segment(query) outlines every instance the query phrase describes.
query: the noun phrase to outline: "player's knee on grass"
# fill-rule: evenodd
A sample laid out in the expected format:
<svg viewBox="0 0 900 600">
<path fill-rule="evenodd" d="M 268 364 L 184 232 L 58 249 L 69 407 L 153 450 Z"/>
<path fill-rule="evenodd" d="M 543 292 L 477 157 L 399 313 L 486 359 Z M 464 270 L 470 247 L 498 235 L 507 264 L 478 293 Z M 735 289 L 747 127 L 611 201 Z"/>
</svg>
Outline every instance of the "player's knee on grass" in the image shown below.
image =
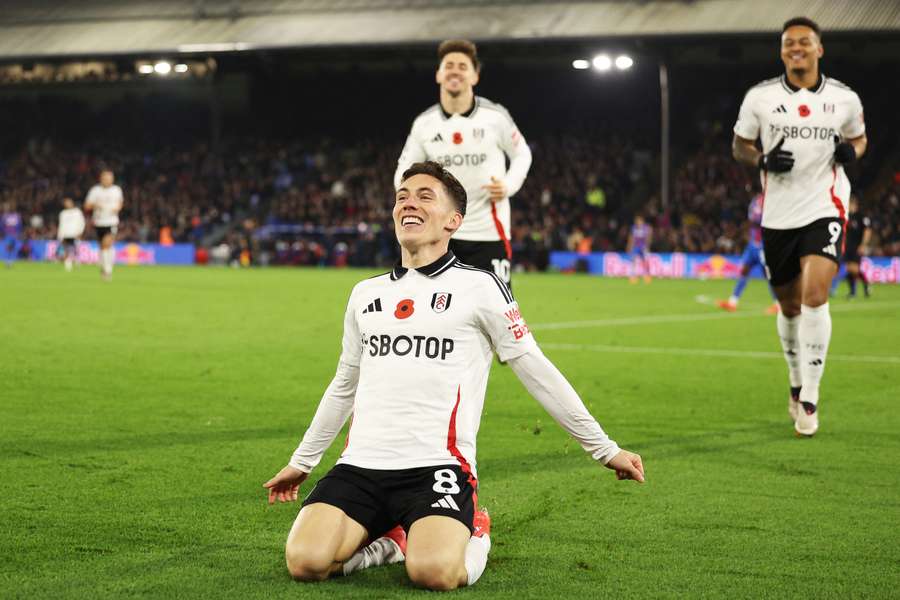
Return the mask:
<svg viewBox="0 0 900 600">
<path fill-rule="evenodd" d="M 286 563 L 289 573 L 294 579 L 302 581 L 321 581 L 328 578 L 333 564 L 333 556 L 319 545 L 294 542 L 286 545 L 285 552 Z"/>
<path fill-rule="evenodd" d="M 443 557 L 437 556 L 408 556 L 405 561 L 407 573 L 412 583 L 418 586 L 437 591 L 444 591 L 456 589 L 461 583 L 461 574 L 464 569 L 463 564 L 459 564 L 455 561 L 447 560 Z"/>
</svg>

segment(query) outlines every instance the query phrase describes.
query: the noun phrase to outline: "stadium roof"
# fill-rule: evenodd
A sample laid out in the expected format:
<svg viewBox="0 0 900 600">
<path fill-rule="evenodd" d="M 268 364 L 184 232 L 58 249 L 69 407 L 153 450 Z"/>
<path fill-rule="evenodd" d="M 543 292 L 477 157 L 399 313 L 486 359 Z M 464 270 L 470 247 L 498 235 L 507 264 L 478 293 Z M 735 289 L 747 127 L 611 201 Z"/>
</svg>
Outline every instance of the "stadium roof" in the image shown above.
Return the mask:
<svg viewBox="0 0 900 600">
<path fill-rule="evenodd" d="M 779 31 L 784 19 L 803 14 L 815 18 L 826 32 L 887 32 L 900 30 L 900 4 L 895 0 L 655 0 L 578 2 L 550 0 L 266 0 L 181 1 L 167 0 L 120 2 L 89 0 L 5 0 L 0 15 L 0 57 L 7 59 L 59 56 L 91 56 L 220 52 L 295 47 L 419 43 L 460 36 L 480 41 L 709 34 L 714 33 L 753 34 Z"/>
</svg>

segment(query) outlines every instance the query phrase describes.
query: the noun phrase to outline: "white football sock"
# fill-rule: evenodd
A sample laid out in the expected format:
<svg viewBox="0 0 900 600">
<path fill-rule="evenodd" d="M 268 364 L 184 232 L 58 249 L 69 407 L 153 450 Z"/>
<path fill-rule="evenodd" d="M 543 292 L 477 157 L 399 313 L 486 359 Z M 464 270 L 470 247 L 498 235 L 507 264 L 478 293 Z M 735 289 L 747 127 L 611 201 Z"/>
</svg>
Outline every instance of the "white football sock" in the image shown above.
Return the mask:
<svg viewBox="0 0 900 600">
<path fill-rule="evenodd" d="M 472 536 L 468 542 L 465 554 L 465 566 L 468 578 L 467 585 L 471 586 L 479 579 L 485 570 L 488 554 L 490 550 L 491 544 L 489 535 Z"/>
<path fill-rule="evenodd" d="M 802 387 L 800 395 L 801 402 L 809 402 L 816 405 L 819 398 L 819 384 L 824 372 L 825 362 L 831 335 L 832 327 L 828 302 L 818 307 L 801 305 L 801 318 L 798 333 L 800 352 L 802 380 Z"/>
<path fill-rule="evenodd" d="M 776 321 L 778 334 L 783 348 L 784 356 L 788 366 L 790 385 L 792 387 L 801 387 L 802 377 L 800 363 L 800 347 L 798 341 L 798 331 L 801 320 L 801 315 L 790 318 L 785 316 L 779 311 Z"/>
<path fill-rule="evenodd" d="M 343 575 L 348 575 L 351 573 L 371 567 L 400 562 L 404 561 L 404 556 L 399 546 L 392 540 L 386 537 L 381 537 L 357 551 L 351 558 L 344 562 L 342 570 Z"/>
<path fill-rule="evenodd" d="M 109 248 L 104 250 L 105 254 L 105 269 L 108 274 L 112 274 L 115 259 L 114 248 Z"/>
</svg>

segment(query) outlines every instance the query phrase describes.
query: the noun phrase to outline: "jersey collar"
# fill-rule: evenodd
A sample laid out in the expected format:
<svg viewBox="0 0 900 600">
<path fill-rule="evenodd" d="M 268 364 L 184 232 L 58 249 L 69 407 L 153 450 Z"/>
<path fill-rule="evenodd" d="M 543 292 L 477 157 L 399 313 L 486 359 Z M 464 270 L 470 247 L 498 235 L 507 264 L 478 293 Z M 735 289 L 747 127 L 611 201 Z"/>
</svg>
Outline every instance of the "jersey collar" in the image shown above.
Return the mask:
<svg viewBox="0 0 900 600">
<path fill-rule="evenodd" d="M 820 72 L 816 83 L 810 88 L 800 88 L 792 84 L 784 74 L 781 77 L 782 86 L 790 93 L 795 93 L 802 89 L 806 89 L 813 93 L 819 93 L 824 89 L 826 77 Z"/>
<path fill-rule="evenodd" d="M 471 106 L 468 110 L 464 112 L 458 114 L 462 117 L 467 118 L 472 116 L 476 110 L 478 106 L 478 101 L 477 97 L 473 97 L 473 101 Z M 439 105 L 441 113 L 444 120 L 450 119 L 453 115 L 447 112 L 439 102 Z"/>
<path fill-rule="evenodd" d="M 458 260 L 452 252 L 448 250 L 444 255 L 432 263 L 415 269 L 420 273 L 429 277 L 436 277 L 451 267 Z M 391 272 L 390 277 L 392 281 L 397 281 L 407 273 L 409 269 L 403 267 L 399 261 L 395 265 Z"/>
</svg>

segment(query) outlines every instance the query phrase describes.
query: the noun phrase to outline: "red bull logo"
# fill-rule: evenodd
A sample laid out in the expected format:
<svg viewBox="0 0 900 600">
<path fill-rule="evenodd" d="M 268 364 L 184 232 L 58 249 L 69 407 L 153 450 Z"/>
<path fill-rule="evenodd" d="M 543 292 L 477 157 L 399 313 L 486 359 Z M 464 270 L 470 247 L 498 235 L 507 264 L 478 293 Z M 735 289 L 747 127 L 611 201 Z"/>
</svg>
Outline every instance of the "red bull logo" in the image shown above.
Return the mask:
<svg viewBox="0 0 900 600">
<path fill-rule="evenodd" d="M 737 262 L 730 260 L 724 256 L 720 255 L 712 255 L 706 260 L 695 264 L 692 275 L 699 278 L 711 278 L 715 279 L 726 278 L 735 278 L 739 276 L 741 272 L 741 265 Z"/>
<path fill-rule="evenodd" d="M 116 256 L 116 261 L 121 264 L 127 264 L 131 265 L 142 264 L 155 264 L 155 254 L 153 250 L 145 248 L 137 244 L 132 243 L 117 249 Z"/>
</svg>

